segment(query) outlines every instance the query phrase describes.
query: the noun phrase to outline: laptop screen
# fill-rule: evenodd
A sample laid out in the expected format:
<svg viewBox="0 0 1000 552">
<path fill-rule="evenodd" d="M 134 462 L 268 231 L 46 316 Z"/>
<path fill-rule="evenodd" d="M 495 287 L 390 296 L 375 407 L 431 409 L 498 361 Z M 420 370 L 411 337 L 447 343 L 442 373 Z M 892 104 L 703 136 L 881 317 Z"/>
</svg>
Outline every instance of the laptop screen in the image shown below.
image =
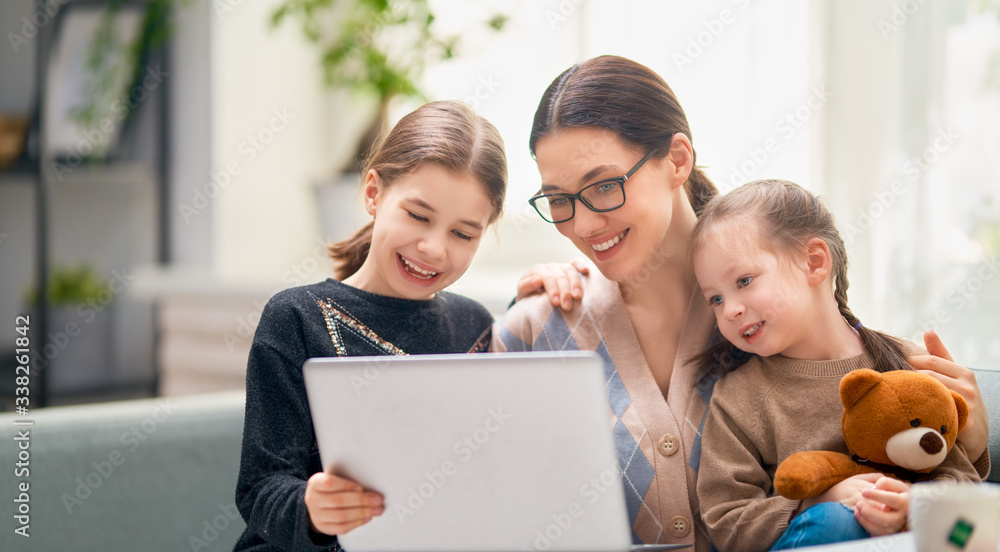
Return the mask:
<svg viewBox="0 0 1000 552">
<path fill-rule="evenodd" d="M 603 365 L 595 353 L 575 352 L 523 353 L 310 359 L 303 368 L 323 469 L 355 481 L 385 496 L 385 513 L 339 539 L 350 552 L 382 550 L 576 550 L 628 550 L 631 539 L 606 396 Z"/>
</svg>

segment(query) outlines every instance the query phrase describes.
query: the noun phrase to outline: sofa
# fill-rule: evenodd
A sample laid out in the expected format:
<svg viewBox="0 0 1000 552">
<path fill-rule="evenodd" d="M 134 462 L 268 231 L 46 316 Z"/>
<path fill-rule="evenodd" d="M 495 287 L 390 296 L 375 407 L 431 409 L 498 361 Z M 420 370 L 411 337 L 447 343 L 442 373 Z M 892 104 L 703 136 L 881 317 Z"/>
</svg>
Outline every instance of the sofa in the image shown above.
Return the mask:
<svg viewBox="0 0 1000 552">
<path fill-rule="evenodd" d="M 977 378 L 989 416 L 990 436 L 989 444 L 991 460 L 991 471 L 987 481 L 1000 484 L 1000 370 L 991 370 L 973 369 Z"/>
<path fill-rule="evenodd" d="M 230 550 L 245 526 L 235 507 L 234 492 L 238 469 L 244 409 L 243 392 L 223 392 L 175 398 L 150 399 L 42 409 L 24 418 L 15 414 L 0 414 L 0 467 L 4 474 L 0 481 L 0 550 L 49 551 L 215 551 Z M 976 370 L 990 418 L 992 466 L 990 481 L 1000 482 L 1000 388 L 1000 371 Z M 27 539 L 15 533 L 25 519 L 29 522 Z M 25 429 L 28 433 L 27 457 L 21 452 Z M 16 518 L 25 503 L 29 518 Z M 24 496 L 17 485 L 28 483 Z M 30 419 L 32 426 L 13 425 Z M 15 470 L 27 467 L 28 473 L 19 475 Z"/>
<path fill-rule="evenodd" d="M 235 506 L 234 495 L 239 463 L 244 411 L 244 393 L 239 391 L 40 409 L 24 417 L 12 413 L 0 414 L 0 469 L 4 470 L 0 482 L 0 550 L 23 551 L 218 551 L 231 550 L 245 525 Z M 14 532 L 28 520 L 27 538 Z M 30 518 L 15 518 L 26 503 Z M 17 473 L 19 461 L 29 471 Z M 30 419 L 32 426 L 13 425 Z M 26 441 L 26 458 L 21 450 Z"/>
</svg>

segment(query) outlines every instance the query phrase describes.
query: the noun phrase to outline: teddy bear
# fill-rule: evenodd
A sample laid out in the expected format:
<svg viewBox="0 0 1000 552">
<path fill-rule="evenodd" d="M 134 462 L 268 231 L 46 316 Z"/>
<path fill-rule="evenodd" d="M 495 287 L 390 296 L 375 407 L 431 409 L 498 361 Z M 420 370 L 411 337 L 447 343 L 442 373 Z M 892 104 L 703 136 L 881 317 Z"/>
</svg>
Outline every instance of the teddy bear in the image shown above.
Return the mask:
<svg viewBox="0 0 1000 552">
<path fill-rule="evenodd" d="M 841 421 L 842 435 L 852 456 L 830 451 L 804 451 L 793 454 L 780 463 L 774 477 L 774 489 L 785 498 L 800 500 L 817 496 L 841 481 L 857 474 L 878 472 L 911 482 L 940 464 L 954 445 L 968 418 L 968 405 L 962 397 L 931 376 L 910 370 L 899 370 L 881 373 L 870 369 L 858 369 L 842 377 L 839 389 L 843 412 Z"/>
</svg>

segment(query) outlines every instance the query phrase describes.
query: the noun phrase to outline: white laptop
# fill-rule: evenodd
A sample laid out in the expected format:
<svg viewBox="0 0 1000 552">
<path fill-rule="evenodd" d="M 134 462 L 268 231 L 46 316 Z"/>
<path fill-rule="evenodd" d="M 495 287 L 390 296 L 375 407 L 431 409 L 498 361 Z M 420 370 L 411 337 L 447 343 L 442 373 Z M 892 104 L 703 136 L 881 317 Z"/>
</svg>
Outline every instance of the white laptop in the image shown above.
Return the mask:
<svg viewBox="0 0 1000 552">
<path fill-rule="evenodd" d="M 633 545 L 605 391 L 605 376 L 600 358 L 590 352 L 563 352 L 322 358 L 308 359 L 303 371 L 323 468 L 383 494 L 386 512 L 369 523 L 342 536 L 339 541 L 348 552 L 388 551 L 595 552 L 655 551 L 682 548 L 686 545 Z"/>
</svg>

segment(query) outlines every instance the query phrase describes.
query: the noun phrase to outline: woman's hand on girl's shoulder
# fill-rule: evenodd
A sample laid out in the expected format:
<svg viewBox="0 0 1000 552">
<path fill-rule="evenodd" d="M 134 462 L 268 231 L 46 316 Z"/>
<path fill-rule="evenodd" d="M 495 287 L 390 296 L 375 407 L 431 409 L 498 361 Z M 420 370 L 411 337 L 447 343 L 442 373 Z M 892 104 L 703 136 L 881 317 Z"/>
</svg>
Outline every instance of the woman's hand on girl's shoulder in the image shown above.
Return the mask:
<svg viewBox="0 0 1000 552">
<path fill-rule="evenodd" d="M 969 456 L 970 461 L 975 462 L 986 449 L 989 437 L 988 417 L 975 375 L 971 370 L 955 363 L 939 337 L 934 331 L 928 330 L 924 335 L 925 346 L 929 354 L 912 356 L 907 359 L 915 370 L 931 375 L 940 381 L 947 387 L 962 396 L 970 409 L 966 425 L 958 435 Z"/>
<path fill-rule="evenodd" d="M 342 535 L 370 521 L 375 516 L 380 515 L 384 512 L 383 499 L 380 494 L 366 491 L 356 482 L 326 472 L 318 472 L 310 477 L 306 487 L 305 498 L 311 530 L 328 535 Z"/>
<path fill-rule="evenodd" d="M 582 275 L 589 275 L 589 267 L 583 258 L 575 258 L 568 263 L 549 263 L 537 264 L 527 271 L 518 281 L 516 301 L 541 292 L 547 294 L 552 305 L 567 311 L 573 309 L 574 301 L 583 298 Z"/>
</svg>

